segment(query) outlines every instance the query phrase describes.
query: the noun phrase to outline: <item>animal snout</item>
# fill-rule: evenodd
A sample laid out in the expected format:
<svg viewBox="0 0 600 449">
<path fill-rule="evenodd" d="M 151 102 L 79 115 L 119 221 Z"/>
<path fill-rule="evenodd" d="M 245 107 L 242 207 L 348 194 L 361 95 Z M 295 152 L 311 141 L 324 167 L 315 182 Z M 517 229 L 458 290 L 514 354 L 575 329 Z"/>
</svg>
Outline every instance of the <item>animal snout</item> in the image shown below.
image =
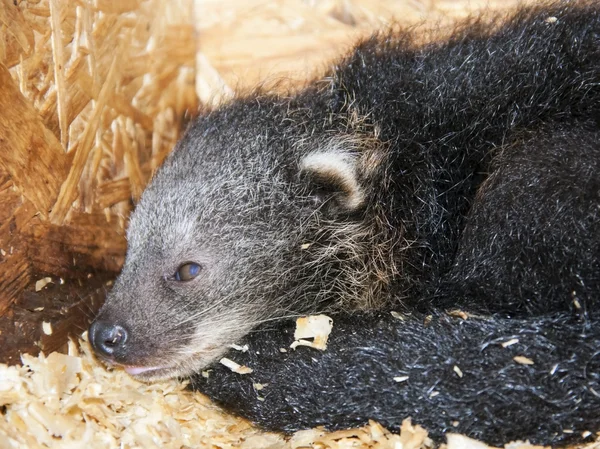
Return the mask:
<svg viewBox="0 0 600 449">
<path fill-rule="evenodd" d="M 107 321 L 97 320 L 92 323 L 88 333 L 89 341 L 97 355 L 108 361 L 114 361 L 123 350 L 128 337 L 128 332 L 123 326 Z"/>
</svg>

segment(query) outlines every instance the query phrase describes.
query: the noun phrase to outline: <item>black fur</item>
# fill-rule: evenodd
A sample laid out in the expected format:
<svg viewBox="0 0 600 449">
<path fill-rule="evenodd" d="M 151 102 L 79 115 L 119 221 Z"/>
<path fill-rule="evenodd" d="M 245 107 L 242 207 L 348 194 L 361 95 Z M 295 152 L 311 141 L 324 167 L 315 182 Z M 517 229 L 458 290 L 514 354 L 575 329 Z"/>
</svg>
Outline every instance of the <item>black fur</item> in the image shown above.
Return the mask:
<svg viewBox="0 0 600 449">
<path fill-rule="evenodd" d="M 444 43 L 415 48 L 409 35 L 378 35 L 363 43 L 331 73 L 335 87 L 325 96 L 310 89 L 294 100 L 314 110 L 315 127 L 330 107 L 335 113 L 346 108 L 351 97 L 354 107 L 369 112 L 369 121 L 381 127 L 380 139 L 392 145 L 390 162 L 374 184 L 373 199 L 365 213 L 381 207 L 388 211 L 389 227 L 402 228 L 406 239 L 413 242 L 402 261 L 402 275 L 392 294 L 401 300 L 396 307 L 428 313 L 456 307 L 494 317 L 464 321 L 438 316 L 426 327 L 422 315 L 401 322 L 388 315 L 361 314 L 334 316 L 334 330 L 328 351 L 322 353 L 306 348 L 280 353 L 292 340 L 292 325 L 287 323 L 256 330 L 246 340 L 252 350 L 246 354 L 234 351 L 228 356 L 255 369 L 253 375 L 237 375 L 216 364 L 208 379 L 196 377 L 193 385 L 222 404 L 266 428 L 288 432 L 323 425 L 331 430 L 364 424 L 370 418 L 396 429 L 408 415 L 438 436 L 447 430 L 460 432 L 497 444 L 526 437 L 536 442 L 555 443 L 580 439 L 583 431 L 600 429 L 598 299 L 600 291 L 600 131 L 600 20 L 598 7 L 590 3 L 522 11 L 489 36 L 484 24 L 471 23 Z M 534 365 L 522 365 L 512 360 L 517 354 L 532 358 Z M 504 348 L 498 343 L 517 337 L 520 343 Z M 409 375 L 407 382 L 397 383 L 392 377 Z M 257 393 L 252 383 L 269 384 Z M 461 378 L 452 370 L 456 364 L 465 375 Z"/>
<path fill-rule="evenodd" d="M 255 92 L 201 115 L 158 172 L 131 218 L 127 259 L 122 273 L 90 333 L 90 340 L 104 360 L 126 366 L 130 373 L 149 379 L 190 374 L 221 358 L 229 344 L 245 337 L 251 352 L 233 352 L 227 356 L 255 369 L 251 375 L 232 374 L 216 363 L 208 379 L 198 375 L 192 385 L 233 411 L 269 429 L 288 431 L 319 425 L 334 428 L 363 424 L 374 418 L 393 428 L 408 416 L 437 436 L 450 429 L 499 444 L 518 438 L 553 444 L 581 438 L 581 432 L 600 430 L 599 367 L 600 215 L 600 5 L 583 1 L 524 9 L 494 22 L 471 20 L 444 41 L 420 46 L 410 32 L 381 33 L 361 43 L 323 79 L 288 97 Z M 292 323 L 273 321 L 287 316 L 323 311 L 333 315 L 334 327 L 329 348 L 323 353 L 306 348 L 280 353 L 279 348 L 289 346 Z M 188 261 L 202 265 L 202 273 L 188 282 L 177 282 L 174 273 Z M 481 316 L 464 321 L 444 316 L 450 308 Z M 405 322 L 392 318 L 391 310 L 412 314 Z M 515 337 L 520 341 L 504 349 L 499 343 Z M 533 365 L 518 364 L 517 354 L 533 360 Z M 270 384 L 258 393 L 252 383 Z M 410 376 L 406 382 L 394 382 L 394 377 Z"/>
<path fill-rule="evenodd" d="M 366 424 L 372 418 L 391 429 L 397 429 L 407 416 L 430 431 L 430 436 L 439 442 L 444 432 L 459 432 L 498 445 L 528 437 L 534 442 L 556 443 L 581 439 L 581 432 L 597 430 L 600 405 L 600 352 L 598 348 L 600 333 L 597 326 L 572 320 L 566 314 L 521 320 L 501 318 L 463 320 L 446 316 L 434 316 L 426 326 L 424 316 L 411 316 L 402 321 L 389 314 L 336 316 L 327 350 L 323 352 L 304 347 L 289 349 L 294 333 L 294 322 L 285 322 L 252 334 L 246 341 L 249 352 L 232 351 L 227 357 L 253 368 L 252 374 L 240 375 L 219 364 L 212 365 L 207 378 L 200 376 L 193 378 L 193 385 L 227 408 L 270 430 L 290 432 L 322 425 L 331 430 Z M 514 356 L 524 356 L 533 360 L 533 365 L 520 364 L 513 360 Z M 519 342 L 506 347 L 500 345 L 516 338 Z M 265 387 L 258 392 L 252 384 L 260 384 Z"/>
</svg>

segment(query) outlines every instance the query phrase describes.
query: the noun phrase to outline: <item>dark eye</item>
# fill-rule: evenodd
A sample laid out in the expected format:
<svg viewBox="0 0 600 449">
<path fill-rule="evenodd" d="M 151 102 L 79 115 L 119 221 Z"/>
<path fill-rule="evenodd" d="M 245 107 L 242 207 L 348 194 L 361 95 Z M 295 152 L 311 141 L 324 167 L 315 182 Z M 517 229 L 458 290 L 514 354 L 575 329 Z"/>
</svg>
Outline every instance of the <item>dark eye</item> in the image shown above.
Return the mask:
<svg viewBox="0 0 600 449">
<path fill-rule="evenodd" d="M 179 267 L 174 276 L 175 280 L 180 281 L 189 281 L 197 277 L 201 273 L 202 268 L 199 264 L 192 262 L 187 263 L 183 264 Z"/>
</svg>

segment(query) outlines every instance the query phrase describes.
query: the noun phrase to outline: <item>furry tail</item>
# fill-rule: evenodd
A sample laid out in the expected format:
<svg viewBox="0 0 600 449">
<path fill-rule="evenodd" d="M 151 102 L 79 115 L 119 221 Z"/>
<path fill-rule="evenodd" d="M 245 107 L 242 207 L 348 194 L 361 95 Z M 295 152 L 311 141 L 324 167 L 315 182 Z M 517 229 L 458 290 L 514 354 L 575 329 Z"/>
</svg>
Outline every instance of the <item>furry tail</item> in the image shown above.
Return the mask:
<svg viewBox="0 0 600 449">
<path fill-rule="evenodd" d="M 565 314 L 524 320 L 497 318 L 464 320 L 444 315 L 428 318 L 411 316 L 401 320 L 387 313 L 347 316 L 334 316 L 334 326 L 326 352 L 304 347 L 291 350 L 288 345 L 293 341 L 294 322 L 284 322 L 260 328 L 247 338 L 248 352 L 232 351 L 227 357 L 253 368 L 253 373 L 246 375 L 235 374 L 220 364 L 213 366 L 207 378 L 200 376 L 192 380 L 192 387 L 205 393 L 229 410 L 247 418 L 266 429 L 288 432 L 322 425 L 331 430 L 361 425 L 373 419 L 392 429 L 399 427 L 403 419 L 408 417 L 428 429 L 432 438 L 439 438 L 446 432 L 459 432 L 492 444 L 501 444 L 517 439 L 527 439 L 539 443 L 554 443 L 580 440 L 597 428 L 600 416 L 600 328 L 593 323 L 577 322 Z M 265 387 L 258 392 L 252 384 L 261 384 Z"/>
</svg>

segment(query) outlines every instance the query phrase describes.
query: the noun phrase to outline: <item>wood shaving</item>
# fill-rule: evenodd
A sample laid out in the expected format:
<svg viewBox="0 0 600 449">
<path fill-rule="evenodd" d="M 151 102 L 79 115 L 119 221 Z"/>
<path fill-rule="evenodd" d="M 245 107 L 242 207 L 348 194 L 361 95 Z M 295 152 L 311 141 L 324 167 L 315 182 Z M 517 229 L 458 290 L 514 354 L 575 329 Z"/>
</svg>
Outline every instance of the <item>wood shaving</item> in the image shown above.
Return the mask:
<svg viewBox="0 0 600 449">
<path fill-rule="evenodd" d="M 447 442 L 446 449 L 489 449 L 489 446 L 484 443 L 477 441 L 459 434 L 449 434 L 447 437 Z"/>
<path fill-rule="evenodd" d="M 457 434 L 447 434 L 447 444 L 441 446 L 440 449 L 497 449 L 479 441 Z M 526 442 L 518 441 L 509 443 L 504 446 L 505 449 L 551 449 L 543 446 L 536 446 Z"/>
<path fill-rule="evenodd" d="M 53 282 L 51 277 L 44 277 L 44 278 L 37 280 L 35 284 L 35 291 L 38 292 L 42 290 L 46 285 Z"/>
<path fill-rule="evenodd" d="M 313 315 L 315 316 L 310 316 L 298 318 L 296 322 L 296 329 L 294 335 L 295 340 L 290 346 L 290 348 L 294 349 L 299 346 L 308 346 L 322 351 L 326 349 L 329 335 L 333 327 L 333 320 L 329 317 L 325 315 Z M 305 340 L 312 337 L 313 341 Z"/>
<path fill-rule="evenodd" d="M 44 322 L 46 321 L 42 322 L 42 330 L 45 335 L 52 335 L 53 331 L 52 326 L 50 322 Z"/>
<path fill-rule="evenodd" d="M 292 449 L 309 448 L 329 449 L 346 448 L 381 448 L 424 449 L 433 447 L 433 443 L 429 438 L 426 431 L 422 427 L 412 425 L 410 419 L 406 419 L 402 423 L 400 434 L 393 434 L 376 422 L 370 421 L 368 425 L 362 428 L 345 430 L 331 433 L 327 433 L 320 429 L 300 431 L 293 435 L 289 442 Z"/>
<path fill-rule="evenodd" d="M 533 365 L 534 363 L 534 361 L 524 356 L 516 356 L 512 359 L 516 362 L 520 364 L 527 365 Z"/>
<path fill-rule="evenodd" d="M 399 320 L 401 321 L 405 321 L 406 319 L 406 315 L 403 314 L 395 311 L 391 311 L 390 313 L 394 318 Z"/>
<path fill-rule="evenodd" d="M 504 348 L 506 348 L 515 344 L 519 342 L 519 340 L 518 338 L 514 338 L 500 344 Z"/>
<path fill-rule="evenodd" d="M 253 370 L 247 366 L 241 365 L 228 358 L 221 358 L 219 362 L 220 363 L 228 368 L 233 372 L 240 374 L 248 374 L 253 372 Z"/>
<path fill-rule="evenodd" d="M 229 347 L 238 351 L 243 352 L 247 352 L 249 348 L 248 345 L 244 345 L 242 346 L 235 344 L 230 344 Z"/>
<path fill-rule="evenodd" d="M 0 365 L 0 404 L 6 407 L 4 414 L 0 414 L 0 447 L 37 449 L 46 448 L 84 447 L 89 449 L 125 447 L 132 448 L 175 448 L 212 446 L 211 442 L 222 448 L 244 447 L 251 448 L 284 448 L 286 443 L 280 435 L 263 433 L 252 428 L 246 421 L 229 416 L 222 412 L 200 393 L 185 391 L 185 384 L 175 380 L 161 383 L 147 384 L 135 380 L 119 369 L 108 371 L 93 359 L 89 345 L 83 341 L 81 354 L 75 343 L 69 342 L 69 355 L 57 353 L 39 357 L 23 356 L 23 367 Z"/>
<path fill-rule="evenodd" d="M 505 449 L 543 449 L 547 448 L 545 446 L 533 445 L 526 441 L 525 442 L 521 441 L 516 441 L 518 442 L 513 442 L 506 445 L 505 444 Z M 591 449 L 589 446 L 585 446 Z"/>
<path fill-rule="evenodd" d="M 457 310 L 452 310 L 447 312 L 447 315 L 452 317 L 459 318 L 465 320 L 466 320 L 469 318 L 469 314 L 466 312 L 459 309 L 455 309 Z"/>
</svg>

